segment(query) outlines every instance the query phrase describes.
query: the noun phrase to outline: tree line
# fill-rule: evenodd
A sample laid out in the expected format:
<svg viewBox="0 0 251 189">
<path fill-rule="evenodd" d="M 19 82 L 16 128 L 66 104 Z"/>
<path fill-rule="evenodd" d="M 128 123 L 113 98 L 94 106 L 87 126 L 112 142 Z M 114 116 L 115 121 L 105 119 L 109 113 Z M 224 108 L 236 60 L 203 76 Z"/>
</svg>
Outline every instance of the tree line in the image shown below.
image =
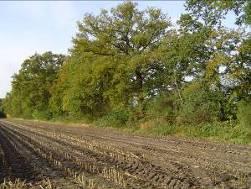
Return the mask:
<svg viewBox="0 0 251 189">
<path fill-rule="evenodd" d="M 149 8 L 145 10 L 139 10 L 136 3 L 130 2 L 125 2 L 110 10 L 102 10 L 99 15 L 86 14 L 82 20 L 78 22 L 78 31 L 72 42 L 72 47 L 67 55 L 55 54 L 51 52 L 40 54 L 35 54 L 24 61 L 18 73 L 13 76 L 12 89 L 6 96 L 4 100 L 4 109 L 8 116 L 37 119 L 58 119 L 62 118 L 95 120 L 99 119 L 118 126 L 129 124 L 151 119 L 162 119 L 171 124 L 194 124 L 230 121 L 250 126 L 251 101 L 251 41 L 250 34 L 242 28 L 250 26 L 251 20 L 251 3 L 244 0 L 229 0 L 225 1 L 217 0 L 186 0 L 186 12 L 181 15 L 175 26 L 167 16 L 158 8 Z M 236 15 L 236 24 L 240 26 L 238 30 L 230 29 L 223 26 L 224 18 L 230 11 Z"/>
</svg>

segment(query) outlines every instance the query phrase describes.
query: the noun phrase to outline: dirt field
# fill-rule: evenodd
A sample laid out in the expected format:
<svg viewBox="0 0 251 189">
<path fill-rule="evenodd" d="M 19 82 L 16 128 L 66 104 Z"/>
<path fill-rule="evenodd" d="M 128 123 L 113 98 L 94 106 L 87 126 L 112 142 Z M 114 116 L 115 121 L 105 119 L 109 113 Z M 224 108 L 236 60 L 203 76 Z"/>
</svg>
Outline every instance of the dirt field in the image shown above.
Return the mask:
<svg viewBox="0 0 251 189">
<path fill-rule="evenodd" d="M 102 129 L 80 126 L 68 126 L 36 122 L 0 120 L 0 182 L 3 182 L 4 178 L 12 180 L 19 178 L 29 183 L 28 188 L 140 188 L 239 188 L 251 188 L 251 147 L 242 145 L 219 144 L 200 140 L 191 140 L 173 137 L 168 137 L 164 139 L 156 139 L 148 137 L 130 136 L 132 135 L 124 134 L 108 129 Z"/>
</svg>

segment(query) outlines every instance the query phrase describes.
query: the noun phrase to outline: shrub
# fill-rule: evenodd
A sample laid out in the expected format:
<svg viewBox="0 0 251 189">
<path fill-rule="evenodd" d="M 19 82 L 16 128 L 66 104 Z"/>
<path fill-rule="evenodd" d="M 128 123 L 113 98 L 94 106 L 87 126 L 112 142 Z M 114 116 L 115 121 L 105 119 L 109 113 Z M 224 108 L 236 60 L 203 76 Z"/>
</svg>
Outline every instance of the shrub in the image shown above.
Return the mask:
<svg viewBox="0 0 251 189">
<path fill-rule="evenodd" d="M 129 111 L 123 110 L 116 110 L 118 111 L 113 111 L 110 113 L 109 113 L 96 121 L 96 123 L 98 126 L 107 127 L 121 127 L 125 126 L 127 122 L 129 119 Z"/>
<path fill-rule="evenodd" d="M 177 127 L 175 125 L 171 124 L 170 124 L 165 120 L 161 118 L 154 118 L 154 119 L 146 121 L 141 123 L 140 126 L 141 131 L 140 132 L 144 133 L 148 133 L 159 136 L 163 136 L 175 134 L 177 131 Z"/>
<path fill-rule="evenodd" d="M 240 103 L 239 101 L 238 108 L 237 117 L 241 127 L 248 131 L 248 132 L 250 135 L 251 138 L 251 102 L 249 101 L 241 101 Z"/>
<path fill-rule="evenodd" d="M 151 101 L 147 104 L 147 106 L 145 118 L 146 120 L 148 119 L 152 120 L 153 118 L 166 119 L 164 120 L 172 124 L 175 120 L 175 116 L 177 108 L 176 99 L 175 100 L 176 96 L 174 95 L 163 95 L 156 97 Z"/>
<path fill-rule="evenodd" d="M 35 119 L 47 120 L 51 119 L 51 113 L 47 110 L 40 111 L 36 110 L 32 113 L 32 117 Z"/>
<path fill-rule="evenodd" d="M 220 96 L 217 92 L 207 89 L 199 82 L 195 82 L 183 89 L 183 102 L 180 107 L 177 119 L 177 123 L 182 124 L 197 124 L 201 123 L 212 122 L 218 119 L 219 111 L 219 105 L 218 101 L 220 97 Z"/>
</svg>

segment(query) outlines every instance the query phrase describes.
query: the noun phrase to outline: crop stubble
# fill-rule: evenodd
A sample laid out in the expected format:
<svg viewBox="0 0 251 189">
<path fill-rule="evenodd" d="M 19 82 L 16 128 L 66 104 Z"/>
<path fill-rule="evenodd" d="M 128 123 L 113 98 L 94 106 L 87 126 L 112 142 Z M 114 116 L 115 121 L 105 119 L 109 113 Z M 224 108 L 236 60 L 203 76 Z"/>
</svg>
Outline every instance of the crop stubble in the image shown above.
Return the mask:
<svg viewBox="0 0 251 189">
<path fill-rule="evenodd" d="M 3 182 L 4 178 L 12 180 L 18 178 L 29 183 L 29 188 L 38 188 L 44 184 L 48 184 L 48 180 L 54 188 L 251 188 L 251 150 L 250 146 L 222 144 L 196 140 L 191 140 L 174 137 L 170 137 L 163 139 L 158 139 L 147 137 L 142 137 L 123 134 L 107 129 L 102 129 L 74 126 L 68 126 L 17 120 L 13 121 L 0 121 L 0 182 Z"/>
</svg>

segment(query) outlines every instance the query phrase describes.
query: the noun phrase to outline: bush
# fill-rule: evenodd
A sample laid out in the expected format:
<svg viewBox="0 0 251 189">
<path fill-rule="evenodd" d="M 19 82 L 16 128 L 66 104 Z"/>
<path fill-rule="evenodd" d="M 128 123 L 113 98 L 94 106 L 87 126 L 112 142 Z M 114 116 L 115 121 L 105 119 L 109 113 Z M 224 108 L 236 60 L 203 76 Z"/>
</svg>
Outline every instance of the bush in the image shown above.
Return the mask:
<svg viewBox="0 0 251 189">
<path fill-rule="evenodd" d="M 199 138 L 209 138 L 214 140 L 225 141 L 230 141 L 234 143 L 243 144 L 247 144 L 251 143 L 251 138 L 249 134 L 246 130 L 239 126 L 238 126 L 236 122 L 228 122 L 230 121 L 222 122 L 216 122 L 196 124 L 187 124 L 181 125 L 175 124 L 171 124 L 167 122 L 163 119 L 151 119 L 153 120 L 146 121 L 141 123 L 138 131 L 135 132 L 142 134 L 161 136 L 174 135 L 179 136 L 183 136 Z"/>
<path fill-rule="evenodd" d="M 32 113 L 32 117 L 35 119 L 47 120 L 51 119 L 52 114 L 47 110 L 40 111 L 36 110 Z"/>
<path fill-rule="evenodd" d="M 165 119 L 167 122 L 172 123 L 175 121 L 176 109 L 177 111 L 176 96 L 174 95 L 162 95 L 157 97 L 156 97 L 151 101 L 147 104 L 145 119 L 147 120 L 148 119 L 152 120 L 154 118 Z"/>
<path fill-rule="evenodd" d="M 117 110 L 119 111 L 113 111 L 110 113 L 109 113 L 96 121 L 96 123 L 98 126 L 107 127 L 122 127 L 126 125 L 127 121 L 128 121 L 130 116 L 129 115 L 129 111 L 121 110 Z"/>
<path fill-rule="evenodd" d="M 177 118 L 177 123 L 180 124 L 198 124 L 202 123 L 213 122 L 217 120 L 219 115 L 219 104 L 218 100 L 221 98 L 219 93 L 218 95 L 216 91 L 213 91 L 205 88 L 202 83 L 198 82 L 194 82 L 183 90 L 183 103 L 181 103 L 181 104 Z"/>
<path fill-rule="evenodd" d="M 242 101 L 238 104 L 238 108 L 237 117 L 241 127 L 246 130 L 247 130 L 250 135 L 251 138 L 251 102 L 249 101 Z"/>
<path fill-rule="evenodd" d="M 154 119 L 142 122 L 140 125 L 140 133 L 144 133 L 151 134 L 159 136 L 163 136 L 175 134 L 177 131 L 177 127 L 175 125 L 171 124 L 170 124 L 165 120 L 161 118 L 154 118 Z"/>
</svg>

